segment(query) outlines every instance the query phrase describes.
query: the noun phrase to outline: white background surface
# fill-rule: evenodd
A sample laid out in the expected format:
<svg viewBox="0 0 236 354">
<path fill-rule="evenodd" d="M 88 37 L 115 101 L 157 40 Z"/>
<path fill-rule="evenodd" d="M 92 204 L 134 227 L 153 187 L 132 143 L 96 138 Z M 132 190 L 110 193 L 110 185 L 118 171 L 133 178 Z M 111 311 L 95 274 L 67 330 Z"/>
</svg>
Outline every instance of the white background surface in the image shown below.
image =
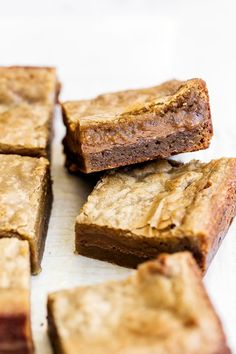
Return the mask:
<svg viewBox="0 0 236 354">
<path fill-rule="evenodd" d="M 179 157 L 188 160 L 194 157 L 206 160 L 222 156 L 236 156 L 235 108 L 236 56 L 235 44 L 236 40 L 235 8 L 234 1 L 200 0 L 149 0 L 138 1 L 124 0 L 79 1 L 65 0 L 7 0 L 0 0 L 0 60 L 2 65 L 18 64 L 54 65 L 58 68 L 60 80 L 63 84 L 62 99 L 77 99 L 91 97 L 102 92 L 153 85 L 170 78 L 185 79 L 195 77 L 203 77 L 207 82 L 210 94 L 215 135 L 209 150 Z M 82 284 L 94 283 L 109 279 L 117 279 L 128 274 L 130 270 L 73 254 L 74 244 L 74 220 L 90 189 L 89 185 L 77 177 L 68 175 L 64 169 L 61 142 L 64 133 L 59 110 L 55 120 L 55 136 L 53 146 L 53 159 L 52 172 L 54 183 L 54 204 L 43 262 L 43 273 L 32 279 L 33 327 L 37 354 L 49 354 L 51 351 L 46 333 L 46 317 L 45 306 L 46 294 L 50 291 Z M 234 222 L 227 236 L 212 264 L 204 281 L 221 318 L 233 353 L 236 354 L 236 286 L 235 282 L 236 266 L 236 228 Z"/>
</svg>

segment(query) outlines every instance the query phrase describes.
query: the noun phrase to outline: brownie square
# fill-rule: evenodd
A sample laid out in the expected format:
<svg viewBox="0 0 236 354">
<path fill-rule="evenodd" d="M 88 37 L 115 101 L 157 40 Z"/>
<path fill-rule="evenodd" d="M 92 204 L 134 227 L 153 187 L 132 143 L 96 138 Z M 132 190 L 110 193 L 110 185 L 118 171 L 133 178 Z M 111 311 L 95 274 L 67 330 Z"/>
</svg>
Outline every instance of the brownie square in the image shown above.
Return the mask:
<svg viewBox="0 0 236 354">
<path fill-rule="evenodd" d="M 0 354 L 30 354 L 34 353 L 31 329 L 30 310 L 30 262 L 28 242 L 19 240 L 15 238 L 4 238 L 0 240 Z"/>
<path fill-rule="evenodd" d="M 50 294 L 48 298 L 48 311 L 49 333 L 55 354 L 112 354 L 154 353 L 159 354 L 230 354 L 221 324 L 208 297 L 201 279 L 201 275 L 191 254 L 186 252 L 172 255 L 162 254 L 155 260 L 143 264 L 126 279 L 107 283 L 60 291 Z"/>
<path fill-rule="evenodd" d="M 50 214 L 52 201 L 51 180 L 50 178 L 49 163 L 45 158 L 36 158 L 14 155 L 0 155 L 0 238 L 5 237 L 16 237 L 22 240 L 28 240 L 31 254 L 31 265 L 32 273 L 36 274 L 41 270 L 40 263 L 43 252 L 44 246 Z"/>
<path fill-rule="evenodd" d="M 71 172 L 81 172 L 89 173 L 137 163 L 158 158 L 165 158 L 180 153 L 206 149 L 209 145 L 212 134 L 212 127 L 208 93 L 205 82 L 199 78 L 186 81 L 179 81 L 175 80 L 166 82 L 158 86 L 145 89 L 132 90 L 102 95 L 90 100 L 64 102 L 62 106 L 64 121 L 67 131 L 63 143 L 66 156 L 66 165 Z"/>
<path fill-rule="evenodd" d="M 50 152 L 51 129 L 54 106 L 59 92 L 59 88 L 55 69 L 44 67 L 0 67 L 0 153 L 9 154 L 17 154 L 36 157 L 50 157 Z"/>
<path fill-rule="evenodd" d="M 175 253 L 179 251 L 188 250 L 192 252 L 204 273 L 222 241 L 235 214 L 236 188 L 236 158 L 222 158 L 208 163 L 204 163 L 194 160 L 186 164 L 179 164 L 173 161 L 159 160 L 134 167 L 129 167 L 107 173 L 98 183 L 85 204 L 76 220 L 76 250 L 79 254 L 108 261 L 129 267 L 135 267 L 143 261 L 154 258 L 161 252 Z"/>
</svg>

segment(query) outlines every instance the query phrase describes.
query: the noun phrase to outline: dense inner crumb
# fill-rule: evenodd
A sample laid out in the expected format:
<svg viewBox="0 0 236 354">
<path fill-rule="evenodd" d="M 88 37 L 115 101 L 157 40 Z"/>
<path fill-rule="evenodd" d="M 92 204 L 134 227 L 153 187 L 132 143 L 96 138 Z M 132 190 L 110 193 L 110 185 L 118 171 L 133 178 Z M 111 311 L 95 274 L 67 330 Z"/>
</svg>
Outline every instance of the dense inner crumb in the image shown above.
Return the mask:
<svg viewBox="0 0 236 354">
<path fill-rule="evenodd" d="M 216 339 L 213 346 L 218 345 L 218 323 L 212 310 L 204 294 L 199 278 L 194 274 L 188 254 L 181 254 L 167 257 L 164 265 L 157 262 L 150 262 L 143 265 L 129 279 L 122 281 L 58 292 L 52 297 L 54 318 L 60 338 L 66 351 L 74 354 L 79 349 L 84 352 L 103 353 L 139 353 L 138 349 L 152 349 L 159 348 L 158 353 L 199 353 L 201 348 L 203 353 L 209 353 L 204 351 L 207 345 L 211 345 L 212 335 Z M 89 351 L 85 349 L 89 343 Z M 122 347 L 124 351 L 119 351 Z"/>
<path fill-rule="evenodd" d="M 136 235 L 155 236 L 171 236 L 169 235 L 181 236 L 194 234 L 200 232 L 210 206 L 211 200 L 217 192 L 222 181 L 226 169 L 230 159 L 221 159 L 219 160 L 214 160 L 209 163 L 202 163 L 194 160 L 187 164 L 178 166 L 167 161 L 163 160 L 155 161 L 136 168 L 126 168 L 114 173 L 113 172 L 104 177 L 91 194 L 77 219 L 77 223 L 87 223 L 130 231 Z M 198 220 L 203 220 L 200 224 Z"/>
</svg>

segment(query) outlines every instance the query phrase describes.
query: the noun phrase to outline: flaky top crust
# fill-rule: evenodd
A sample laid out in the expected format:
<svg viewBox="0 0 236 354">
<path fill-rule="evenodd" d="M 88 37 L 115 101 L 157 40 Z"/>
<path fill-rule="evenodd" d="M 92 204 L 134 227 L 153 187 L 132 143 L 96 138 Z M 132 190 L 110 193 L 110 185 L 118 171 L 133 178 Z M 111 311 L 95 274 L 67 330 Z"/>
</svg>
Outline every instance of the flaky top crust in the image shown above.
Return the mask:
<svg viewBox="0 0 236 354">
<path fill-rule="evenodd" d="M 229 353 L 219 321 L 212 307 L 204 289 L 197 266 L 189 253 L 178 253 L 174 255 L 160 255 L 158 260 L 145 263 L 126 280 L 62 291 L 49 295 L 48 305 L 54 322 L 63 354 L 87 353 L 102 354 L 110 353 L 117 354 L 131 354 L 135 353 L 142 354 L 152 353 L 159 354 L 216 354 Z"/>
<path fill-rule="evenodd" d="M 17 236 L 27 240 L 36 237 L 36 230 L 38 226 L 41 205 L 40 204 L 45 192 L 44 188 L 48 180 L 49 168 L 49 161 L 43 158 L 34 158 L 15 155 L 0 155 L 0 203 L 1 207 L 0 214 L 0 237 Z"/>
<path fill-rule="evenodd" d="M 3 289 L 29 289 L 30 269 L 29 249 L 28 242 L 19 240 L 16 238 L 4 238 L 0 240 L 0 293 L 3 298 Z"/>
<path fill-rule="evenodd" d="M 111 172 L 101 179 L 89 197 L 77 219 L 77 224 L 95 225 L 114 230 L 123 230 L 123 234 L 127 236 L 148 237 L 183 237 L 210 236 L 214 223 L 214 215 L 220 203 L 225 202 L 224 197 L 231 188 L 234 193 L 236 181 L 236 159 L 230 158 L 224 158 L 206 163 L 194 160 L 186 164 L 177 164 L 171 161 L 159 160 L 144 164 L 138 167 L 130 167 Z"/>
<path fill-rule="evenodd" d="M 36 103 L 53 104 L 55 100 L 58 89 L 58 85 L 56 75 L 56 69 L 51 67 L 21 67 L 14 66 L 10 67 L 0 67 L 0 105 L 12 105 L 21 104 L 22 102 L 31 103 Z"/>
</svg>

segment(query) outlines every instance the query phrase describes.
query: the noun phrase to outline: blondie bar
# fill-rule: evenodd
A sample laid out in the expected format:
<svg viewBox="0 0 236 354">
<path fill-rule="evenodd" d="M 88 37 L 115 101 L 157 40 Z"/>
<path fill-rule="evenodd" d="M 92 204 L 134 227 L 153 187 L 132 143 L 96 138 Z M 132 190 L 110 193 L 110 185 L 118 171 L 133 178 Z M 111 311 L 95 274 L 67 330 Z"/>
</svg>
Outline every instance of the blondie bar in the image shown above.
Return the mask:
<svg viewBox="0 0 236 354">
<path fill-rule="evenodd" d="M 76 251 L 82 255 L 105 260 L 129 267 L 136 267 L 139 263 L 155 257 L 162 252 L 172 253 L 179 251 L 188 250 L 192 252 L 204 273 L 217 250 L 235 214 L 236 198 L 236 158 L 222 158 L 208 163 L 204 163 L 194 160 L 186 164 L 179 164 L 173 161 L 163 160 L 158 160 L 133 167 L 128 167 L 108 173 L 99 181 L 83 207 L 76 221 Z"/>
<path fill-rule="evenodd" d="M 50 294 L 48 298 L 48 310 L 49 332 L 55 354 L 135 354 L 221 354 L 229 354 L 231 350 L 228 349 L 220 321 L 215 312 L 205 291 L 199 270 L 190 253 L 185 252 L 172 255 L 162 254 L 157 259 L 143 264 L 128 278 L 124 280 L 60 291 Z"/>
<path fill-rule="evenodd" d="M 22 240 L 28 240 L 31 254 L 31 263 L 32 273 L 36 274 L 41 270 L 40 266 L 40 262 L 43 252 L 44 246 L 50 214 L 52 201 L 51 180 L 50 178 L 49 163 L 45 158 L 37 158 L 14 155 L 3 155 L 0 155 L 0 238 L 5 237 L 15 237 Z"/>
<path fill-rule="evenodd" d="M 50 147 L 52 119 L 55 104 L 59 91 L 59 87 L 56 75 L 56 71 L 54 68 L 42 67 L 0 67 L 0 153 L 9 154 L 17 154 L 29 156 L 46 157 L 50 157 Z"/>
<path fill-rule="evenodd" d="M 212 133 L 212 127 L 208 93 L 205 82 L 199 78 L 186 81 L 170 81 L 158 86 L 145 89 L 126 91 L 102 95 L 92 100 L 74 101 L 65 102 L 62 106 L 64 121 L 67 131 L 63 142 L 66 156 L 66 165 L 71 172 L 81 171 L 87 173 L 99 171 L 159 158 L 165 158 L 175 154 L 208 148 Z"/>
</svg>

